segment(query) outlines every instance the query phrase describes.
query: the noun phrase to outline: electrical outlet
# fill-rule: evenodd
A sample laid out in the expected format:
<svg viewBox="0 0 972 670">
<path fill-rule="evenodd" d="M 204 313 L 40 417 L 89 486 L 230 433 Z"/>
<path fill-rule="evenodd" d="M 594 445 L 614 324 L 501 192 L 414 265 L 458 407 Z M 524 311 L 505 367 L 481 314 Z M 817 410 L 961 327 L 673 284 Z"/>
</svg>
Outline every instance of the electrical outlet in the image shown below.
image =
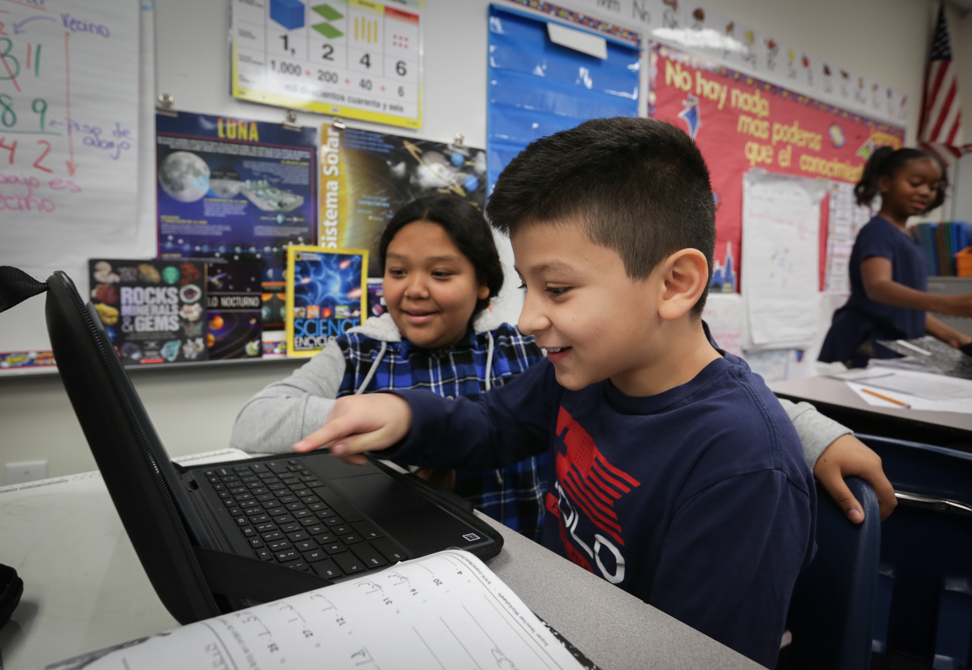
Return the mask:
<svg viewBox="0 0 972 670">
<path fill-rule="evenodd" d="M 14 463 L 7 463 L 6 468 L 6 484 L 11 485 L 24 483 L 48 478 L 48 460 L 37 461 Z"/>
</svg>

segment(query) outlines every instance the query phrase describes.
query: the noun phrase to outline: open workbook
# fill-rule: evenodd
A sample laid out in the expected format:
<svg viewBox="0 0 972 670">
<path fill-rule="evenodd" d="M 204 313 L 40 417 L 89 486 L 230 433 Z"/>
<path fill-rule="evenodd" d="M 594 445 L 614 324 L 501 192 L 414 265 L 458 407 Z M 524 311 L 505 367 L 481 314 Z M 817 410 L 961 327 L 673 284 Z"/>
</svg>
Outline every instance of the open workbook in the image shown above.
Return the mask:
<svg viewBox="0 0 972 670">
<path fill-rule="evenodd" d="M 581 654 L 568 648 L 522 601 L 477 558 L 466 551 L 450 550 L 394 565 L 383 571 L 313 591 L 206 620 L 46 666 L 45 670 L 156 670 L 176 668 L 180 670 L 248 670 L 325 667 L 340 670 L 390 670 L 398 668 L 535 668 L 549 670 L 575 670 L 594 667 Z"/>
</svg>

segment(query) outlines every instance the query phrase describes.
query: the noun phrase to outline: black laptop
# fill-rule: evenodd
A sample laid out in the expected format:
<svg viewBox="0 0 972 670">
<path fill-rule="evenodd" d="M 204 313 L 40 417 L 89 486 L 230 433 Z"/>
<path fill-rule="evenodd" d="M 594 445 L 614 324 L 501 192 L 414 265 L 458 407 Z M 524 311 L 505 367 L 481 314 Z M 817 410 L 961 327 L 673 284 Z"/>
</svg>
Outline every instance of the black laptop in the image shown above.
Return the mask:
<svg viewBox="0 0 972 670">
<path fill-rule="evenodd" d="M 261 458 L 183 468 L 169 459 L 92 305 L 83 301 L 68 275 L 57 271 L 47 282 L 46 318 L 54 355 L 63 382 L 122 522 L 155 590 L 170 613 L 183 624 L 353 578 L 407 559 L 458 546 L 486 560 L 502 548 L 502 536 L 472 513 L 460 499 L 373 460 L 364 466 L 350 466 L 324 452 Z M 13 268 L 0 268 L 0 311 L 44 290 L 44 285 Z"/>
</svg>

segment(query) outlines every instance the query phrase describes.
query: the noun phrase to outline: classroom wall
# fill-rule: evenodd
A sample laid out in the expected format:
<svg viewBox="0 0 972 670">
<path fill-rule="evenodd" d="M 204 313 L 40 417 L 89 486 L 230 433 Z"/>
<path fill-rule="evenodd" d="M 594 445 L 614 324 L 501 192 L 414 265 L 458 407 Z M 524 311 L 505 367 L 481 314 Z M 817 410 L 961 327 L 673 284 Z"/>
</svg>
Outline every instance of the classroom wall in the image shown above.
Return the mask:
<svg viewBox="0 0 972 670">
<path fill-rule="evenodd" d="M 913 139 L 933 11 L 933 0 L 821 0 L 811 3 L 788 0 L 713 0 L 705 5 L 850 69 L 908 93 L 914 103 L 907 133 Z M 487 0 L 426 0 L 424 23 L 424 124 L 414 135 L 448 143 L 460 131 L 469 145 L 485 147 Z M 156 90 L 174 95 L 176 109 L 273 121 L 284 119 L 280 109 L 239 102 L 229 97 L 228 4 L 225 0 L 167 0 L 155 4 Z M 250 396 L 271 381 L 282 378 L 300 363 L 286 361 L 217 369 L 143 370 L 132 374 L 133 381 L 166 447 L 174 455 L 226 447 L 236 413 Z M 4 463 L 43 459 L 49 460 L 51 477 L 95 468 L 58 377 L 0 377 L 0 485 L 5 479 Z M 504 291 L 499 313 L 515 320 L 520 298 L 516 291 Z M 953 46 L 960 30 L 972 30 L 972 22 L 957 18 L 953 26 Z M 318 125 L 325 117 L 302 113 L 299 120 L 306 125 Z M 352 122 L 357 127 L 388 132 L 388 127 Z M 15 309 L 3 318 L 17 318 Z M 509 263 L 508 244 L 502 247 Z M 972 74 L 972 62 L 963 70 Z M 964 89 L 972 95 L 972 84 Z"/>
</svg>

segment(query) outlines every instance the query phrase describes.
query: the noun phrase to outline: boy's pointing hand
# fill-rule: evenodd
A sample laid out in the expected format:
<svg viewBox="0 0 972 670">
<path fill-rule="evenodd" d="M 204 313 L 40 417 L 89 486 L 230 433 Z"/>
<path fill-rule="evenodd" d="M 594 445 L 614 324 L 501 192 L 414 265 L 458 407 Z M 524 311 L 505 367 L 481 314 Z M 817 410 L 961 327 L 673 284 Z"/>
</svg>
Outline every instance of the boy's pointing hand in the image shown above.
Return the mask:
<svg viewBox="0 0 972 670">
<path fill-rule="evenodd" d="M 361 452 L 384 449 L 400 441 L 408 432 L 412 419 L 411 409 L 405 401 L 397 396 L 385 393 L 377 393 L 369 395 L 351 396 L 338 399 L 324 426 L 295 444 L 293 450 L 299 452 L 308 452 L 327 445 L 333 455 L 341 457 L 345 462 L 361 465 L 367 461 Z"/>
</svg>

